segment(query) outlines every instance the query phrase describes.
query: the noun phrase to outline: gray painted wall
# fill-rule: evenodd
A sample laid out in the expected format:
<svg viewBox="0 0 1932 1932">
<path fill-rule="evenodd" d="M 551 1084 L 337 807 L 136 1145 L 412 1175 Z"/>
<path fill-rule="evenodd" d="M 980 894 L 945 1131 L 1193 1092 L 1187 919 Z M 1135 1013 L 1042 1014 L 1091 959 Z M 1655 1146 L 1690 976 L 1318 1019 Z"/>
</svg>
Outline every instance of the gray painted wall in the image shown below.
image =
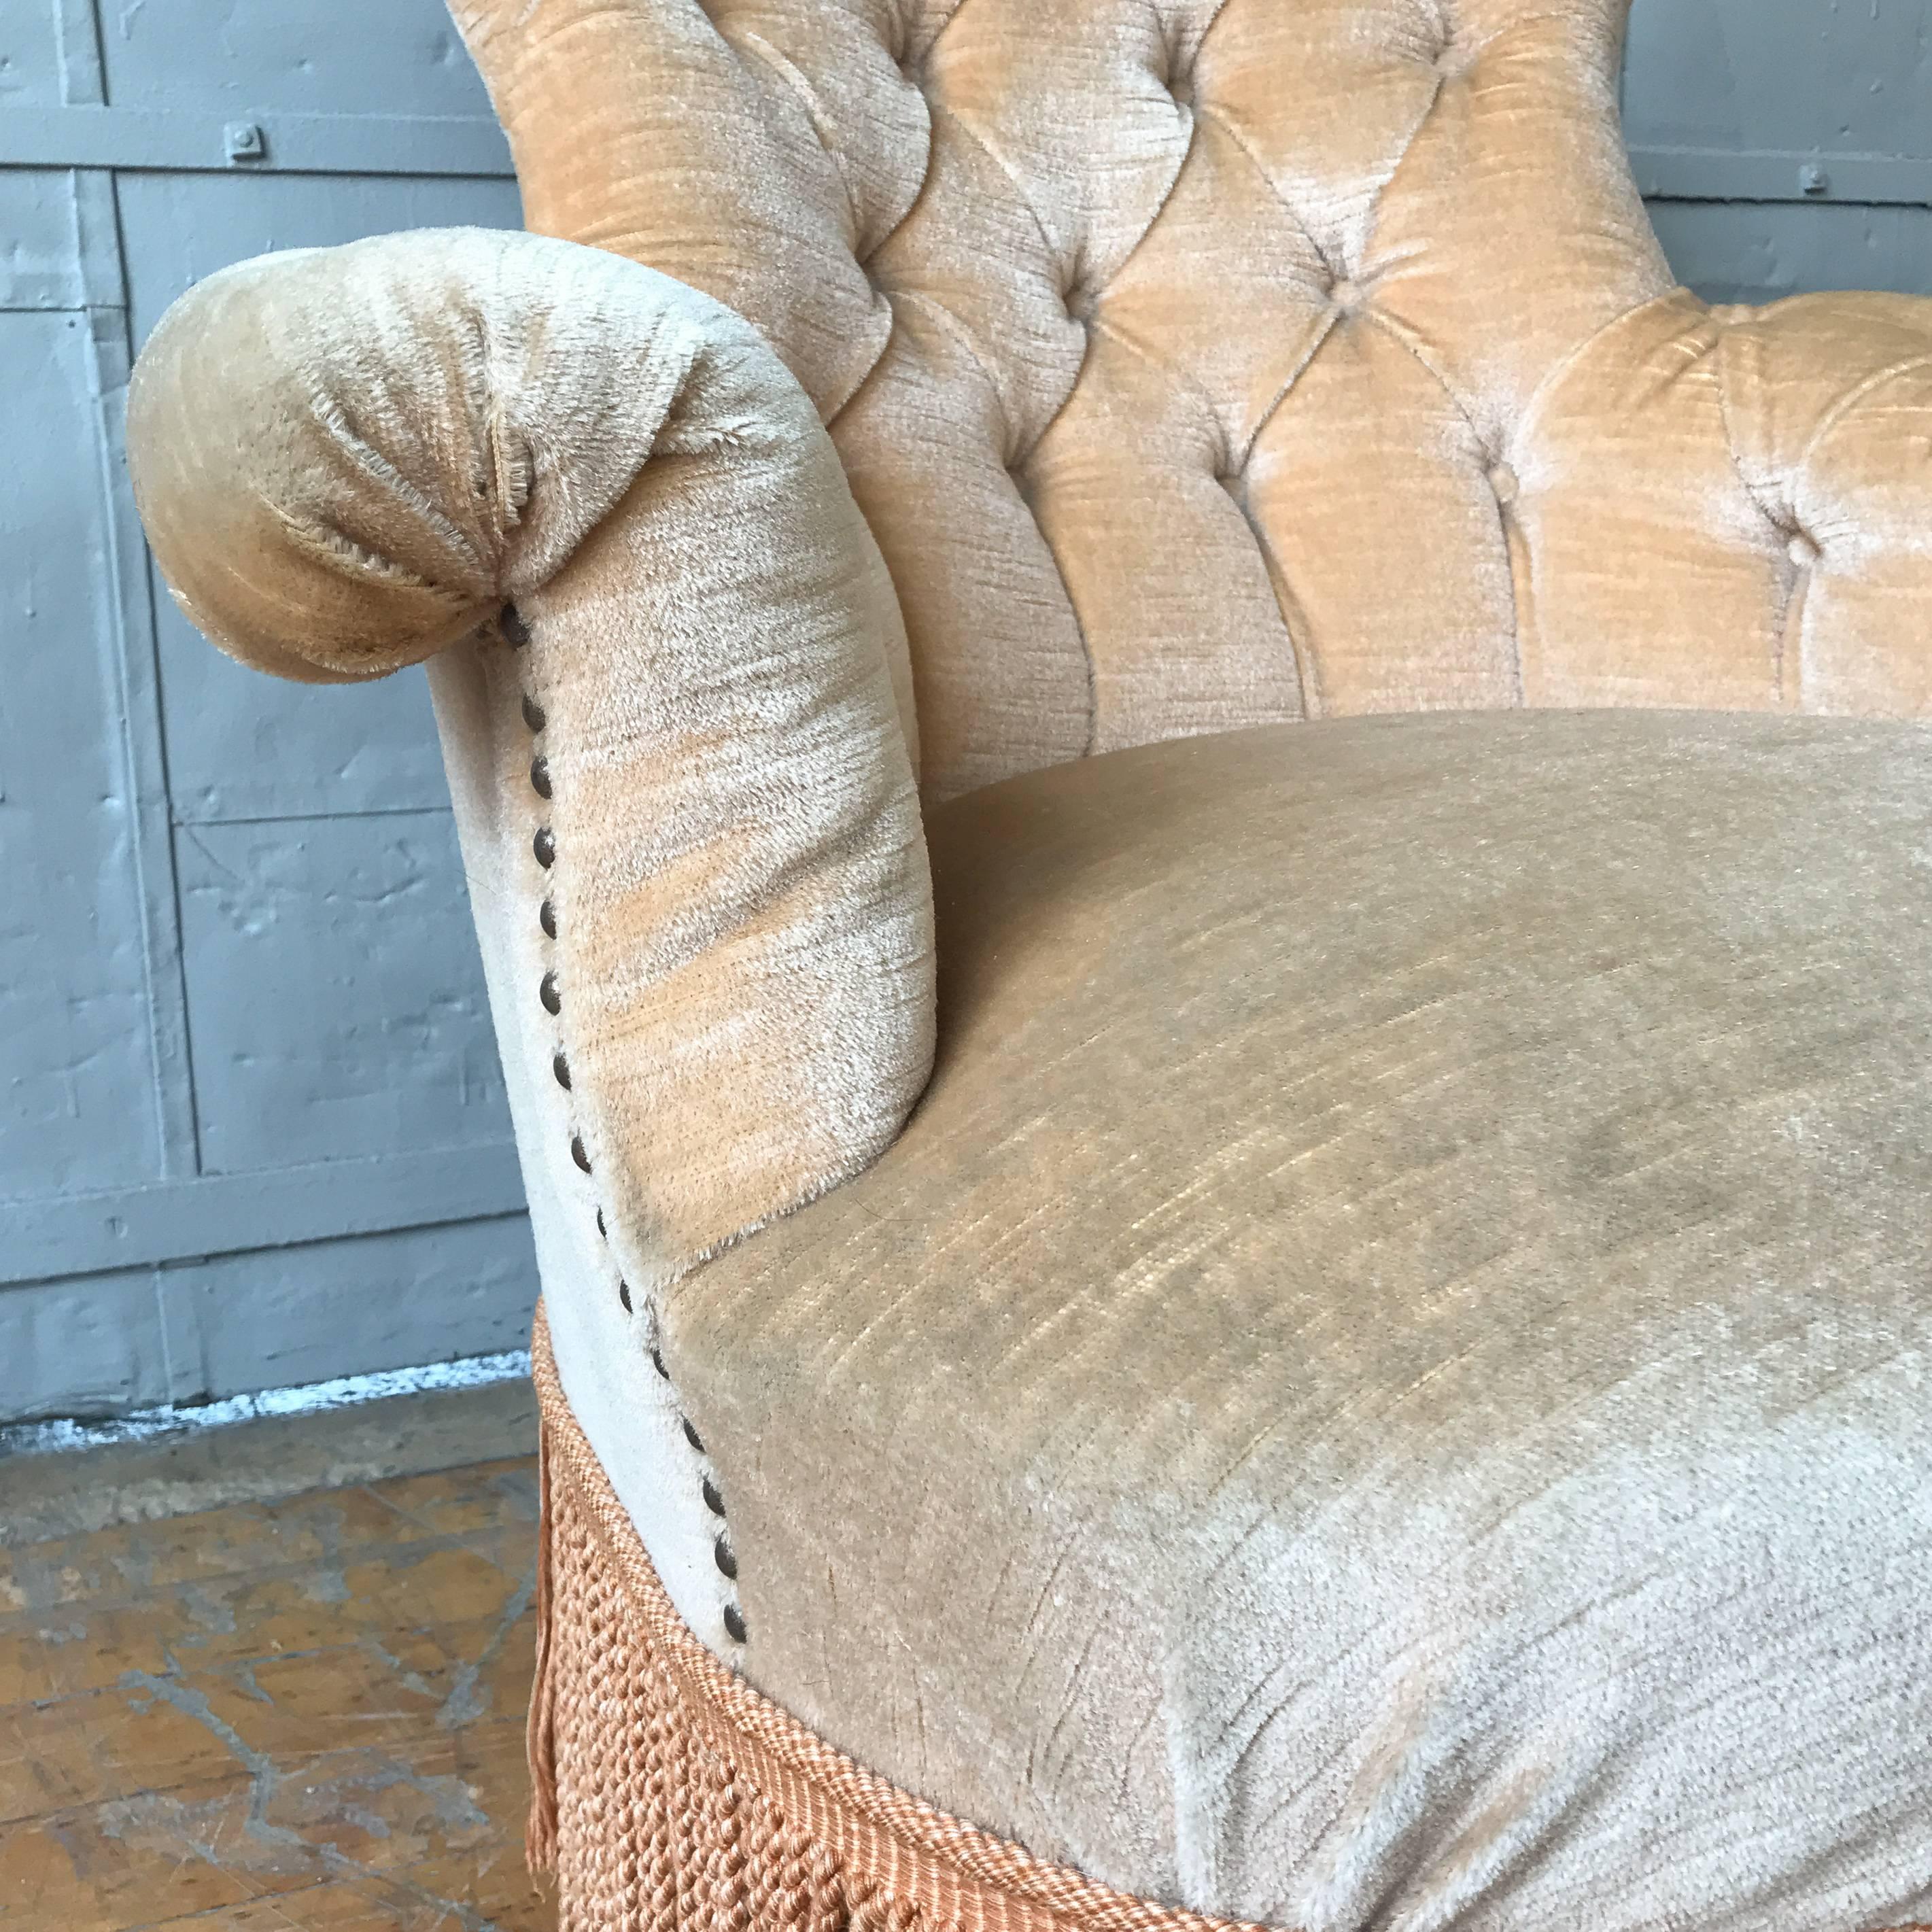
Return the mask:
<svg viewBox="0 0 1932 1932">
<path fill-rule="evenodd" d="M 10 890 L 0 937 L 0 1419 L 118 1411 L 496 1351 L 521 1340 L 536 1286 L 505 1108 L 424 686 L 418 673 L 353 692 L 302 692 L 242 671 L 208 650 L 157 591 L 128 501 L 118 438 L 130 354 L 176 292 L 242 256 L 419 224 L 517 223 L 517 196 L 479 86 L 436 1 L 0 0 L 0 416 L 10 431 L 0 487 L 0 856 Z M 1636 0 L 1626 88 L 1628 133 L 1665 242 L 1684 278 L 1716 298 L 1756 300 L 1808 287 L 1932 287 L 1932 0 Z M 236 124 L 262 131 L 264 159 L 227 158 Z"/>
</svg>

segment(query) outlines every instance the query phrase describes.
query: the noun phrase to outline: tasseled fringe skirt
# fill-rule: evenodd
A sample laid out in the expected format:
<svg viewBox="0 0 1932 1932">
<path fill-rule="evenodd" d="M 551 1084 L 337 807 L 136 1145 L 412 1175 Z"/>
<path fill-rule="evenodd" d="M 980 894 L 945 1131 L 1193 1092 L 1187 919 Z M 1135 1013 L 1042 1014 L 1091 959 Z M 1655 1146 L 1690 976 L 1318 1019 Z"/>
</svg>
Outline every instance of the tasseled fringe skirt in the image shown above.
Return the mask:
<svg viewBox="0 0 1932 1932">
<path fill-rule="evenodd" d="M 705 1649 L 679 1616 L 561 1392 L 540 1314 L 532 1352 L 543 1419 L 543 1516 L 538 1598 L 538 1660 L 528 1734 L 534 1792 L 527 1843 L 532 1867 L 556 1874 L 561 1932 L 1254 1932 L 1116 1892 L 943 1814 L 856 1764 L 754 1690 Z"/>
<path fill-rule="evenodd" d="M 539 1649 L 528 1733 L 533 1792 L 527 1844 L 532 1868 L 556 1874 L 560 1932 L 1264 1932 L 1264 1928 L 1206 1918 L 1111 1889 L 945 1814 L 863 1768 L 757 1692 L 704 1648 L 678 1615 L 561 1392 L 540 1312 L 532 1354 L 542 1416 L 543 1509 L 538 1598 Z"/>
</svg>

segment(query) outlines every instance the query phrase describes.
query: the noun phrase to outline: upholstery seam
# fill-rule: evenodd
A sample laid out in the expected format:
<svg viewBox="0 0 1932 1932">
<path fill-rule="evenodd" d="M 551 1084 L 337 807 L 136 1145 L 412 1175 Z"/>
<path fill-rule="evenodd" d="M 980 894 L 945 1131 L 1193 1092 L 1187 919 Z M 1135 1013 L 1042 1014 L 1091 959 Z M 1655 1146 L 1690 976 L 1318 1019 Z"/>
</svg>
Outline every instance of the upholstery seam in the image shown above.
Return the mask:
<svg viewBox="0 0 1932 1932">
<path fill-rule="evenodd" d="M 1908 358 L 1873 374 L 1838 400 L 1820 422 L 1796 459 L 1793 470 L 1810 465 L 1826 435 L 1836 428 L 1848 412 L 1869 395 L 1894 379 L 1932 364 L 1932 353 Z"/>
<path fill-rule="evenodd" d="M 895 326 L 889 326 L 878 355 L 843 399 L 824 418 L 822 425 L 829 436 L 848 410 L 862 396 L 890 356 Z M 872 284 L 874 293 L 891 313 L 890 297 L 875 284 Z"/>
<path fill-rule="evenodd" d="M 1438 67 L 1430 99 L 1416 119 L 1388 168 L 1376 186 L 1370 201 L 1370 218 L 1364 238 L 1364 262 L 1372 253 L 1382 207 L 1398 175 L 1408 163 L 1427 124 L 1442 105 L 1448 79 Z M 1436 10 L 1448 45 L 1454 44 L 1456 28 L 1448 4 L 1438 4 Z M 1473 58 L 1480 58 L 1496 37 L 1493 34 L 1488 39 L 1474 42 Z"/>
<path fill-rule="evenodd" d="M 1304 718 L 1319 716 L 1319 681 L 1315 673 L 1312 640 L 1304 645 L 1298 628 L 1303 613 L 1287 587 L 1284 572 L 1273 547 L 1250 512 L 1245 500 L 1236 505 L 1259 550 L 1294 664 Z M 1218 109 L 1209 106 L 1198 107 L 1193 115 L 1188 148 L 1183 157 L 1183 165 L 1192 149 L 1196 133 L 1203 117 L 1213 118 L 1226 132 L 1262 181 L 1264 185 L 1304 238 L 1326 272 L 1334 272 L 1328 256 L 1302 218 L 1281 194 L 1240 132 Z M 1176 373 L 1167 362 L 1151 355 L 1117 326 L 1102 321 L 1096 316 L 1094 326 L 1096 332 L 1102 328 L 1114 339 L 1138 353 L 1154 367 L 1171 375 Z M 1270 406 L 1268 415 L 1272 416 L 1334 328 L 1333 315 L 1316 345 L 1304 358 L 1280 396 Z M 1071 390 L 1034 444 L 1036 449 L 1072 400 Z M 1095 672 L 1095 700 L 1092 715 L 1094 737 L 1097 740 L 1097 675 Z M 1252 434 L 1248 439 L 1240 466 L 1244 467 L 1248 454 L 1251 454 L 1255 438 Z M 1214 414 L 1212 400 L 1202 392 L 1211 420 Z M 1225 12 L 1226 0 L 1214 16 L 1217 22 Z M 1087 650 L 1090 672 L 1093 668 L 1090 646 Z M 1154 224 L 1151 221 L 1140 240 L 1144 242 Z M 1170 199 L 1174 184 L 1171 182 L 1168 193 Z M 1070 607 L 1072 603 L 1070 587 L 1068 590 Z M 1177 168 L 1175 178 L 1177 184 L 1180 170 Z M 1076 624 L 1079 622 L 1077 609 L 1075 613 Z M 1084 625 L 1081 632 L 1084 641 Z"/>
<path fill-rule="evenodd" d="M 1744 490 L 1777 536 L 1793 542 L 1800 536 L 1818 542 L 1806 528 L 1797 500 L 1796 482 L 1812 464 L 1822 442 L 1861 403 L 1893 380 L 1932 365 L 1932 354 L 1910 357 L 1875 371 L 1834 400 L 1794 459 L 1778 466 L 1788 513 L 1781 518 L 1766 501 L 1764 492 L 1746 473 L 1734 424 L 1724 346 L 1732 326 L 1720 323 L 1718 340 L 1713 346 L 1720 413 L 1730 459 Z M 1815 563 L 1792 555 L 1787 546 L 1783 569 L 1784 596 L 1777 617 L 1772 665 L 1774 694 L 1780 710 L 1787 707 L 1786 676 L 1795 659 L 1802 666 L 1802 632 Z M 1765 313 L 1760 310 L 1753 322 L 1762 324 Z"/>
<path fill-rule="evenodd" d="M 1312 638 L 1304 645 L 1306 616 L 1288 582 L 1286 570 L 1274 544 L 1250 511 L 1244 492 L 1236 504 L 1260 551 L 1298 674 L 1304 721 L 1315 721 L 1326 715 Z"/>
<path fill-rule="evenodd" d="M 1227 493 L 1256 545 L 1289 648 L 1304 719 L 1320 715 L 1310 704 L 1310 687 L 1316 690 L 1316 704 L 1319 704 L 1318 683 L 1298 640 L 1297 622 L 1291 618 L 1288 604 L 1294 602 L 1297 620 L 1303 615 L 1292 594 L 1284 601 L 1285 574 L 1279 568 L 1270 544 L 1243 502 Z M 1118 324 L 1101 320 L 1095 326 L 1151 368 L 1192 389 L 1210 423 L 1216 416 L 1212 398 L 1192 372 L 1166 362 Z M 1270 418 L 1336 326 L 1336 317 L 1330 314 L 1318 340 L 1268 412 Z M 1250 437 L 1246 451 L 1236 464 L 1232 448 L 1224 446 L 1231 469 L 1244 470 L 1254 442 Z"/>
<path fill-rule="evenodd" d="M 1096 318 L 1094 326 L 1096 333 L 1103 333 L 1164 377 L 1190 388 L 1208 421 L 1214 422 L 1217 412 L 1212 395 L 1192 370 L 1169 362 L 1156 353 L 1130 332 L 1110 319 Z M 1227 452 L 1232 460 L 1232 447 Z"/>
<path fill-rule="evenodd" d="M 980 130 L 956 107 L 926 96 L 929 115 L 943 115 L 958 126 L 1005 178 L 1032 221 L 1050 262 L 1058 251 L 1037 208 L 1010 164 L 993 148 Z M 930 180 L 932 169 L 929 159 L 926 179 Z"/>
<path fill-rule="evenodd" d="M 1515 423 L 1504 449 L 1492 451 L 1479 428 L 1469 408 L 1441 370 L 1426 356 L 1399 320 L 1372 306 L 1365 311 L 1372 323 L 1410 354 L 1418 365 L 1439 386 L 1444 398 L 1462 422 L 1479 458 L 1492 464 L 1510 461 L 1525 437 L 1530 412 L 1527 406 Z M 1524 593 L 1529 586 L 1520 581 L 1508 512 L 1498 498 L 1497 507 L 1504 566 L 1510 582 L 1509 664 L 1520 706 L 1527 706 L 1523 632 Z"/>
<path fill-rule="evenodd" d="M 1107 284 L 1094 291 L 1096 304 L 1105 287 L 1122 277 L 1149 239 L 1171 202 L 1194 149 L 1201 116 L 1191 105 L 1187 112 L 1187 136 L 1172 172 L 1144 226 L 1118 262 Z"/>
<path fill-rule="evenodd" d="M 1090 757 L 1096 752 L 1099 733 L 1099 673 L 1089 634 L 1065 570 L 1052 538 L 1025 491 L 1016 482 L 1013 484 L 1051 562 L 1076 634 L 1087 676 L 1088 714 L 1087 732 L 1081 756 Z"/>
<path fill-rule="evenodd" d="M 1706 304 L 1706 310 L 1718 333 L 1708 352 L 1712 362 L 1720 423 L 1730 465 L 1748 502 L 1759 512 L 1774 536 L 1789 538 L 1796 520 L 1795 505 L 1788 517 L 1780 517 L 1767 498 L 1766 490 L 1748 473 L 1736 428 L 1725 346 L 1730 330 Z M 1780 709 L 1784 706 L 1791 628 L 1795 617 L 1802 622 L 1804 586 L 1799 567 L 1787 550 L 1780 571 L 1780 595 L 1775 613 L 1770 667 L 1773 695 Z"/>
<path fill-rule="evenodd" d="M 1217 0 L 1214 11 L 1203 27 L 1196 42 L 1191 62 L 1197 64 L 1208 40 L 1228 10 L 1230 0 Z"/>
<path fill-rule="evenodd" d="M 1645 308 L 1684 292 L 1680 285 L 1664 291 L 1604 322 L 1544 374 L 1526 399 L 1514 430 L 1514 440 L 1520 442 L 1544 394 L 1608 329 Z M 1407 164 L 1430 119 L 1440 104 L 1448 77 L 1439 75 L 1431 100 L 1403 144 L 1402 151 L 1376 189 L 1374 205 L 1378 211 L 1397 176 Z M 1528 27 L 1572 21 L 1574 16 L 1558 9 L 1525 15 L 1483 38 L 1471 39 L 1471 68 L 1480 61 L 1498 42 Z M 1443 386 L 1474 432 L 1474 418 L 1444 376 L 1397 328 L 1394 319 L 1376 311 L 1376 318 L 1390 328 Z M 1636 186 L 1627 152 L 1619 144 L 1632 191 Z M 1380 226 L 1378 213 L 1365 248 L 1365 254 L 1373 253 L 1373 227 Z M 1451 44 L 1456 40 L 1457 26 L 1450 21 L 1447 28 Z M 1438 10 L 1447 22 L 1449 8 Z"/>
<path fill-rule="evenodd" d="M 927 110 L 927 140 L 925 164 L 917 188 L 904 213 L 873 248 L 864 260 L 868 263 L 890 243 L 911 218 L 925 199 L 933 176 L 932 118 L 934 102 L 922 83 L 912 83 Z M 942 22 L 919 56 L 922 65 L 930 59 L 933 52 L 963 12 L 967 0 L 957 0 L 952 10 Z M 869 370 L 851 393 L 826 421 L 827 429 L 862 389 L 873 372 Z M 884 350 L 873 368 L 884 359 Z"/>
<path fill-rule="evenodd" d="M 1005 449 L 1010 452 L 1016 444 L 1012 426 L 998 379 L 980 357 L 966 325 L 946 304 L 923 290 L 906 289 L 889 292 L 886 297 L 890 306 L 896 296 L 932 311 L 945 334 L 965 353 L 987 386 L 999 415 Z"/>
<path fill-rule="evenodd" d="M 1729 332 L 1722 322 L 1713 322 L 1718 332 L 1708 352 L 1712 358 L 1720 421 L 1726 443 L 1726 453 L 1742 490 L 1774 530 L 1783 532 L 1784 523 L 1766 500 L 1765 490 L 1747 472 L 1736 425 L 1727 358 L 1724 350 Z"/>
<path fill-rule="evenodd" d="M 1308 224 L 1277 185 L 1244 130 L 1220 106 L 1204 104 L 1196 110 L 1196 118 L 1210 118 L 1220 125 L 1259 177 L 1264 188 L 1308 243 L 1324 272 L 1334 276 L 1336 268 Z"/>
<path fill-rule="evenodd" d="M 1492 461 L 1501 459 L 1508 452 L 1492 450 L 1479 429 L 1470 406 L 1444 374 L 1425 352 L 1401 320 L 1371 306 L 1364 310 L 1366 318 L 1411 356 L 1416 363 L 1439 387 L 1444 397 L 1462 422 L 1476 449 Z M 1520 424 L 1512 441 L 1520 440 Z"/>
<path fill-rule="evenodd" d="M 1526 400 L 1515 428 L 1516 440 L 1521 442 L 1539 426 L 1539 420 L 1555 391 L 1584 358 L 1612 332 L 1649 310 L 1690 295 L 1696 301 L 1694 292 L 1680 284 L 1646 298 L 1606 320 L 1574 346 L 1546 371 Z"/>
<path fill-rule="evenodd" d="M 884 294 L 865 272 L 866 263 L 903 224 L 921 200 L 931 172 L 930 116 L 926 170 L 910 204 L 886 236 L 862 256 L 860 253 L 861 222 L 850 175 L 842 154 L 827 140 L 821 125 L 818 94 L 802 70 L 753 28 L 742 29 L 744 40 L 757 50 L 757 57 L 802 104 L 807 123 L 821 152 L 826 155 L 839 182 L 848 220 L 849 248 L 854 264 L 879 298 Z M 865 388 L 890 350 L 892 331 L 890 322 L 878 354 L 844 395 L 821 417 L 821 426 L 828 430 Z M 702 8 L 707 23 L 721 46 L 744 68 L 748 64 L 745 50 L 728 35 L 707 8 Z"/>
<path fill-rule="evenodd" d="M 1078 637 L 1087 673 L 1088 696 L 1088 723 L 1082 756 L 1092 756 L 1098 741 L 1099 680 L 1091 644 L 1057 551 L 1024 490 L 1020 496 L 1051 560 Z M 1058 252 L 1041 216 L 1012 167 L 988 142 L 977 128 L 956 108 L 928 96 L 929 116 L 943 115 L 959 128 L 1006 179 L 1018 200 L 1030 218 L 1050 265 Z M 1027 461 L 1070 403 L 1079 384 L 1079 370 L 1076 369 L 1073 383 L 1022 460 Z M 934 37 L 933 46 L 963 12 L 966 0 L 962 3 Z M 994 393 L 1010 438 L 1010 423 L 1007 423 L 1004 401 L 995 384 Z M 932 172 L 929 160 L 926 179 L 929 182 Z"/>
<path fill-rule="evenodd" d="M 1173 173 L 1147 224 L 1116 267 L 1112 280 L 1118 280 L 1144 244 L 1172 200 L 1194 147 L 1200 116 L 1190 111 L 1188 138 Z M 1081 368 L 1076 370 L 1074 380 L 1020 460 L 1024 463 L 1031 457 L 1073 400 L 1087 358 L 1083 352 Z M 1119 341 L 1129 339 L 1117 326 L 1106 322 L 1099 314 L 1098 296 L 1104 290 L 1095 290 L 1094 313 L 1084 322 L 1090 333 L 1098 333 L 1103 327 Z M 1174 374 L 1166 363 L 1149 356 L 1148 360 L 1165 373 Z"/>
<path fill-rule="evenodd" d="M 941 22 L 917 57 L 922 66 L 928 62 L 940 42 L 950 32 L 964 10 L 968 0 L 956 0 L 952 10 Z"/>
<path fill-rule="evenodd" d="M 1316 335 L 1258 419 L 1244 442 L 1235 467 L 1245 470 L 1262 434 L 1285 404 L 1339 326 L 1341 312 L 1331 304 Z"/>
<path fill-rule="evenodd" d="M 826 138 L 821 122 L 824 116 L 818 94 L 807 76 L 789 58 L 754 29 L 746 28 L 742 32 L 742 40 L 800 102 L 815 140 L 831 164 L 839 181 L 849 221 L 853 254 L 858 260 L 860 220 L 850 174 L 842 154 Z M 744 60 L 745 54 L 719 28 L 720 38 Z"/>
</svg>

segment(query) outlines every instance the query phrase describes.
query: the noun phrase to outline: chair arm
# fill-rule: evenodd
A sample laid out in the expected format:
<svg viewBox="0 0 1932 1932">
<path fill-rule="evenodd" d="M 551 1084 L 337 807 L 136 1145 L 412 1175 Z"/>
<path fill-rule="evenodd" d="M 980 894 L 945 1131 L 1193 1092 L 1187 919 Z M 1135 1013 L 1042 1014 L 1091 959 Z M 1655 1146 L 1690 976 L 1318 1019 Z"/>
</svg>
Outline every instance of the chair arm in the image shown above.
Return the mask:
<svg viewBox="0 0 1932 1932">
<path fill-rule="evenodd" d="M 437 653 L 438 707 L 526 1176 L 609 1229 L 628 1284 L 648 1294 L 725 1242 L 858 1171 L 890 1142 L 926 1081 L 933 1045 L 931 889 L 894 669 L 905 657 L 894 591 L 811 403 L 742 319 L 662 274 L 596 250 L 523 235 L 450 230 L 244 262 L 198 285 L 168 311 L 142 352 L 130 389 L 128 448 L 136 499 L 161 569 L 188 617 L 230 653 L 280 675 L 321 681 L 371 678 Z"/>
</svg>

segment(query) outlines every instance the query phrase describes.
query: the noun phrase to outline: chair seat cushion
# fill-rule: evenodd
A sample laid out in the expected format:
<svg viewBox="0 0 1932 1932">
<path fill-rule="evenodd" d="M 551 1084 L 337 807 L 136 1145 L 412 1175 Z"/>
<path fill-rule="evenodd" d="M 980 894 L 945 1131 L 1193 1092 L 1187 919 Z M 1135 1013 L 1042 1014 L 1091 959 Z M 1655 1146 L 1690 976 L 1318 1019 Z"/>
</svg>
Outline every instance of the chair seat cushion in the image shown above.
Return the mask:
<svg viewBox="0 0 1932 1932">
<path fill-rule="evenodd" d="M 832 1742 L 904 1786 L 1114 1885 L 1207 1912 L 1325 1931 L 1685 1928 L 1839 1932 L 1932 1917 L 1932 736 L 1914 726 L 1655 714 L 1515 714 L 1287 726 L 1096 758 L 970 795 L 932 818 L 942 995 L 938 1070 L 905 1134 L 868 1173 L 687 1277 L 664 1307 L 662 1346 L 728 1504 L 752 1680 Z"/>
</svg>

